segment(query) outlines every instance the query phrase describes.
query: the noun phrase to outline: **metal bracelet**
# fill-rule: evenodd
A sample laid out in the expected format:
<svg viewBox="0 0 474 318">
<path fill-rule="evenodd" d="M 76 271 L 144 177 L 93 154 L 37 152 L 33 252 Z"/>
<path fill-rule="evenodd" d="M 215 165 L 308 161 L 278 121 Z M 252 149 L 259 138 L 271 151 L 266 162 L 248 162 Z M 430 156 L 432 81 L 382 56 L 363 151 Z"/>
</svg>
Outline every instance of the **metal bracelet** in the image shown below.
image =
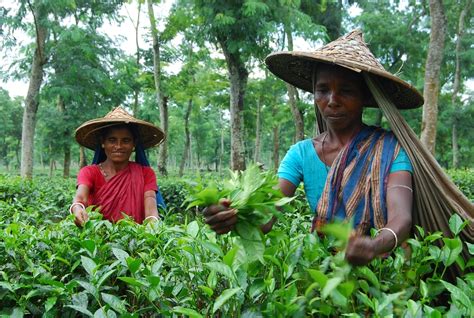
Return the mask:
<svg viewBox="0 0 474 318">
<path fill-rule="evenodd" d="M 152 218 L 156 220 L 157 221 L 159 221 L 159 218 L 157 216 L 151 215 L 146 217 L 145 217 L 144 221 L 146 221 L 148 219 Z"/>
<path fill-rule="evenodd" d="M 386 230 L 391 232 L 394 236 L 395 240 L 395 242 L 394 246 L 390 252 L 392 252 L 397 248 L 398 244 L 398 239 L 397 235 L 394 230 L 393 230 L 389 228 L 385 227 L 380 229 L 379 228 L 376 232 L 376 236 L 377 235 L 383 230 Z"/>
<path fill-rule="evenodd" d="M 70 205 L 69 210 L 70 214 L 74 214 L 73 210 L 72 212 L 73 207 L 77 205 L 82 207 L 84 211 L 85 209 L 86 211 L 86 209 L 83 203 L 79 202 L 74 202 Z"/>
<path fill-rule="evenodd" d="M 413 193 L 412 187 L 411 189 L 409 186 L 397 184 L 396 185 L 392 185 L 388 187 L 387 186 L 387 190 L 394 188 L 403 188 L 407 189 L 411 192 Z"/>
</svg>

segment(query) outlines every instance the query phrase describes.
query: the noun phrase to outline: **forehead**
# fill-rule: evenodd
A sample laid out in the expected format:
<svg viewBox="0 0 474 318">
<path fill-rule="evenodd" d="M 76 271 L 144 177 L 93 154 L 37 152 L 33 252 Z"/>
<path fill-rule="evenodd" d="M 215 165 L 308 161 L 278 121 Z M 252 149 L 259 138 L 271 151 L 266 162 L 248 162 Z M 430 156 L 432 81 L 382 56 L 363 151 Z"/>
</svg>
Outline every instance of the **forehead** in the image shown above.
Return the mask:
<svg viewBox="0 0 474 318">
<path fill-rule="evenodd" d="M 316 84 L 333 80 L 336 80 L 348 83 L 352 83 L 358 85 L 364 81 L 361 74 L 343 67 L 321 63 L 316 69 Z"/>
<path fill-rule="evenodd" d="M 130 129 L 125 127 L 112 127 L 108 129 L 105 135 L 106 138 L 112 137 L 121 138 L 132 138 L 133 140 L 133 135 Z"/>
</svg>

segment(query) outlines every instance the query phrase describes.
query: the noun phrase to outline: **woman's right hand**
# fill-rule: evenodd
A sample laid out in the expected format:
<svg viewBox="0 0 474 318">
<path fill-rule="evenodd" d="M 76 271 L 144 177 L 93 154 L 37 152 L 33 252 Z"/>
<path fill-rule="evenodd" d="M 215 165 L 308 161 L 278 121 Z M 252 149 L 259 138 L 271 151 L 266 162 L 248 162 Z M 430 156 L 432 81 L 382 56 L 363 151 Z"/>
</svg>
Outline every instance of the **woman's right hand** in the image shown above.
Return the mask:
<svg viewBox="0 0 474 318">
<path fill-rule="evenodd" d="M 234 227 L 237 222 L 237 209 L 230 209 L 231 201 L 227 199 L 223 199 L 219 201 L 219 204 L 211 205 L 204 209 L 203 214 L 206 222 L 216 233 L 220 234 L 224 234 L 230 232 Z"/>
<path fill-rule="evenodd" d="M 82 209 L 83 208 L 79 206 L 77 207 L 78 208 L 74 207 L 73 211 L 75 218 L 74 222 L 78 227 L 82 227 L 84 223 L 88 221 L 89 218 L 87 213 L 86 210 Z"/>
</svg>

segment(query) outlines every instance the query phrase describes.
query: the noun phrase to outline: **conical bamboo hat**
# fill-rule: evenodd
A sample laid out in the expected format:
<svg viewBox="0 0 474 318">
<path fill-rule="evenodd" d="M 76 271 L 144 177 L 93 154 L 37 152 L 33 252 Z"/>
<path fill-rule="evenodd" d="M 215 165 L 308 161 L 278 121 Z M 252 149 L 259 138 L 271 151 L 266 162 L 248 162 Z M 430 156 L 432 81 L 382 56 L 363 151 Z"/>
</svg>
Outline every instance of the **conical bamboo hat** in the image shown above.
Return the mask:
<svg viewBox="0 0 474 318">
<path fill-rule="evenodd" d="M 413 86 L 401 79 L 386 71 L 380 63 L 370 51 L 367 45 L 364 41 L 361 30 L 355 30 L 312 52 L 294 51 L 286 51 L 273 53 L 267 56 L 265 61 L 269 70 L 278 77 L 291 84 L 306 91 L 313 93 L 313 73 L 316 68 L 318 63 L 335 64 L 352 70 L 356 72 L 366 72 L 378 76 L 385 92 L 389 95 L 396 106 L 400 109 L 407 109 L 416 108 L 422 105 L 424 101 L 422 96 Z M 378 107 L 375 103 L 366 106 Z"/>
<path fill-rule="evenodd" d="M 105 128 L 121 124 L 130 124 L 136 127 L 139 135 L 140 141 L 145 149 L 158 145 L 165 139 L 165 132 L 158 127 L 148 122 L 134 118 L 126 110 L 119 106 L 107 113 L 104 117 L 90 120 L 84 123 L 75 130 L 75 137 L 78 143 L 87 148 L 94 150 L 100 141 L 101 134 L 101 130 Z"/>
</svg>

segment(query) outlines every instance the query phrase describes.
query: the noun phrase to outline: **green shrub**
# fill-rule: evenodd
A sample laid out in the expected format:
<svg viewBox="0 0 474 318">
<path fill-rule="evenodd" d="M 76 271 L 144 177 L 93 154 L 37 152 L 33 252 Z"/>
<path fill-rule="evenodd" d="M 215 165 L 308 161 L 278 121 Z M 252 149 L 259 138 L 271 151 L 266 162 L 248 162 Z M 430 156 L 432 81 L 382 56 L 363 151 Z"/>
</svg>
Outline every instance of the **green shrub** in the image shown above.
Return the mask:
<svg viewBox="0 0 474 318">
<path fill-rule="evenodd" d="M 470 200 L 474 202 L 474 169 L 453 169 L 446 171 L 456 185 Z"/>
</svg>

